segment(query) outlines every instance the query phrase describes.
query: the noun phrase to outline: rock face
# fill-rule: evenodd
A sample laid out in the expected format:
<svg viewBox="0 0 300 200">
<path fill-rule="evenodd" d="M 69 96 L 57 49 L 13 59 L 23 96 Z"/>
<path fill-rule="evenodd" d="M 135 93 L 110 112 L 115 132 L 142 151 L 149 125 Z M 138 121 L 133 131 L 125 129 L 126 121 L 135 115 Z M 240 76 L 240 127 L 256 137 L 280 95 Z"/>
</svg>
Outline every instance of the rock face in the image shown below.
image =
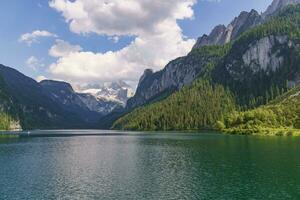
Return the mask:
<svg viewBox="0 0 300 200">
<path fill-rule="evenodd" d="M 264 19 L 265 18 L 274 14 L 275 14 L 283 8 L 287 6 L 288 5 L 295 5 L 300 3 L 300 0 L 274 0 L 272 3 L 262 15 Z"/>
<path fill-rule="evenodd" d="M 206 35 L 206 34 L 199 38 L 197 42 L 194 46 L 193 48 L 200 48 L 203 46 L 215 44 L 213 45 L 221 45 L 227 42 L 225 41 L 228 40 L 227 36 L 228 31 L 226 27 L 223 25 L 219 25 L 215 27 L 209 35 Z"/>
<path fill-rule="evenodd" d="M 144 73 L 139 82 L 138 87 L 136 93 L 134 97 L 128 100 L 126 108 L 129 109 L 154 101 L 167 95 L 174 91 L 181 89 L 182 87 L 191 83 L 199 76 L 203 73 L 204 66 L 209 62 L 219 58 L 213 56 L 209 57 L 203 56 L 198 56 L 197 53 L 190 53 L 188 56 L 182 57 L 170 62 L 163 70 L 153 73 L 153 71 L 148 69 Z"/>
<path fill-rule="evenodd" d="M 228 56 L 227 60 L 225 63 L 225 67 L 228 72 L 233 79 L 241 81 L 250 78 L 244 75 L 246 74 L 256 74 L 262 72 L 266 74 L 274 73 L 281 67 L 283 67 L 285 61 L 290 59 L 284 54 L 287 49 L 292 49 L 296 47 L 296 44 L 290 40 L 287 36 L 280 36 L 270 35 L 262 38 L 257 41 L 253 41 L 245 50 L 244 52 L 239 52 L 239 55 L 235 52 Z M 235 56 L 231 55 L 235 54 Z"/>
<path fill-rule="evenodd" d="M 116 109 L 118 109 L 123 106 L 120 103 L 112 101 L 108 101 L 104 99 L 98 98 L 91 94 L 81 93 L 77 93 L 77 94 L 83 103 L 87 106 L 89 110 L 99 113 L 103 115 L 106 115 L 110 113 Z"/>
<path fill-rule="evenodd" d="M 89 94 L 95 97 L 95 98 L 103 103 L 108 102 L 108 104 L 114 106 L 109 110 L 113 110 L 113 107 L 120 106 L 121 106 L 125 107 L 126 103 L 129 98 L 133 96 L 133 90 L 128 84 L 123 81 L 116 81 L 118 82 L 114 82 L 103 84 L 88 85 L 83 88 L 79 89 L 79 93 Z"/>
<path fill-rule="evenodd" d="M 222 45 L 227 43 L 237 38 L 240 34 L 249 29 L 261 23 L 262 23 L 262 18 L 257 11 L 253 10 L 249 11 L 251 12 L 241 12 L 239 16 L 237 17 L 226 27 L 223 25 L 217 25 L 209 35 L 205 35 L 199 38 L 193 48 L 195 49 L 200 48 L 207 45 Z"/>
<path fill-rule="evenodd" d="M 274 52 L 272 51 L 275 45 L 282 45 L 287 44 L 289 48 L 292 46 L 292 42 L 289 42 L 287 36 L 269 36 L 263 38 L 251 45 L 249 49 L 246 51 L 242 57 L 243 59 L 243 63 L 251 68 L 255 72 L 259 71 L 261 69 L 265 71 L 269 70 L 274 72 L 275 71 L 280 67 L 283 62 L 283 56 L 279 55 L 280 51 Z"/>
<path fill-rule="evenodd" d="M 75 92 L 72 87 L 69 83 L 57 81 L 49 80 L 44 80 L 39 83 L 42 87 L 49 95 L 53 100 L 61 104 L 66 108 L 70 108 L 72 111 L 72 107 L 76 108 L 77 107 L 81 108 L 81 110 L 86 110 L 87 112 L 88 108 L 86 106 Z"/>
<path fill-rule="evenodd" d="M 214 28 L 212 32 L 208 35 L 204 35 L 198 39 L 196 43 L 193 48 L 200 48 L 206 45 L 222 45 L 227 43 L 237 38 L 241 34 L 247 30 L 264 22 L 266 18 L 275 14 L 288 5 L 292 5 L 299 4 L 300 0 L 274 0 L 265 12 L 261 16 L 257 11 L 253 10 L 249 12 L 244 12 L 246 11 L 241 12 L 239 16 L 237 17 L 226 27 L 223 25 L 219 25 Z"/>
<path fill-rule="evenodd" d="M 202 57 L 191 53 L 185 57 L 179 58 L 171 62 L 161 71 L 153 73 L 152 70 L 147 69 L 140 80 L 138 86 L 135 96 L 128 100 L 126 109 L 131 109 L 143 105 L 169 93 L 179 89 L 186 85 L 187 85 L 194 81 L 203 72 L 203 66 L 215 58 L 210 58 Z M 194 51 L 204 46 L 213 45 L 222 45 L 236 38 L 246 30 L 261 23 L 261 17 L 254 9 L 250 12 L 243 12 L 226 27 L 222 25 L 215 27 L 209 36 L 205 35 L 199 39 L 193 48 Z"/>
</svg>

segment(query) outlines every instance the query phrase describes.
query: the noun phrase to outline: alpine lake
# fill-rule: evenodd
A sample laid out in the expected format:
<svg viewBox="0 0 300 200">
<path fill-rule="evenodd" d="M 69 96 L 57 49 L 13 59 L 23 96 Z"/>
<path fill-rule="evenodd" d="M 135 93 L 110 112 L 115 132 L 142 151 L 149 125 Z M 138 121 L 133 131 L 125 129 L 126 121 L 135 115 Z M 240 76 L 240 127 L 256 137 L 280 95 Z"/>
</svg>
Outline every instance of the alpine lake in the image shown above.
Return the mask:
<svg viewBox="0 0 300 200">
<path fill-rule="evenodd" d="M 117 199 L 140 200 L 166 200 L 177 199 L 181 200 L 206 199 L 273 199 L 300 199 L 300 137 L 268 137 L 227 135 L 216 133 L 155 132 L 155 133 L 88 130 L 56 130 L 54 131 L 40 131 L 24 132 L 18 137 L 0 137 L 0 199 L 96 199 L 113 200 Z"/>
</svg>

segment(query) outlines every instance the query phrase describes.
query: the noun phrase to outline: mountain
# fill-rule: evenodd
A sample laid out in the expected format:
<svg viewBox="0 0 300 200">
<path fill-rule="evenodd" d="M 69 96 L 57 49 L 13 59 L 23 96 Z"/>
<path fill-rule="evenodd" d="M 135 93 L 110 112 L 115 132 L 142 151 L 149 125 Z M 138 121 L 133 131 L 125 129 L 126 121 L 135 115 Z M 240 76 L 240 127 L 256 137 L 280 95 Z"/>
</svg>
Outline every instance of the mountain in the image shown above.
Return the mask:
<svg viewBox="0 0 300 200">
<path fill-rule="evenodd" d="M 99 84 L 89 85 L 80 88 L 79 91 L 81 93 L 93 95 L 95 97 L 99 100 L 101 100 L 107 102 L 115 103 L 115 105 L 121 106 L 125 107 L 126 104 L 128 99 L 133 96 L 134 92 L 130 85 L 123 81 L 118 81 L 116 82 L 112 82 L 103 84 Z M 114 108 L 113 107 L 109 110 L 113 110 Z"/>
<path fill-rule="evenodd" d="M 141 130 L 153 129 L 158 130 L 186 129 L 191 130 L 199 129 L 199 124 L 203 128 L 216 128 L 218 121 L 223 121 L 229 113 L 213 108 L 225 99 L 229 105 L 233 102 L 228 100 L 230 96 L 234 97 L 235 110 L 248 110 L 265 104 L 295 86 L 300 82 L 300 13 L 300 5 L 296 6 L 289 6 L 279 12 L 268 20 L 244 32 L 236 39 L 224 45 L 207 45 L 199 48 L 195 48 L 187 56 L 171 62 L 165 69 L 154 73 L 148 69 L 141 79 L 135 96 L 128 101 L 128 108 L 133 109 L 139 106 L 145 105 L 122 117 L 114 124 L 114 128 Z M 194 84 L 194 80 L 208 82 L 206 91 Z M 193 93 L 213 94 L 210 101 L 198 94 Z M 215 88 L 223 87 L 223 95 L 214 94 Z M 164 96 L 163 91 L 175 90 L 171 96 Z M 160 99 L 153 104 L 152 98 Z M 204 107 L 202 101 L 206 102 Z M 221 105 L 226 107 L 226 103 Z M 163 124 L 159 123 L 162 119 Z"/>
<path fill-rule="evenodd" d="M 87 101 L 84 100 L 88 98 L 89 98 L 75 92 L 72 87 L 69 83 L 57 81 L 49 80 L 44 80 L 39 83 L 42 87 L 50 99 L 51 99 L 58 104 L 62 106 L 65 111 L 74 113 L 75 114 L 81 118 L 83 122 L 88 123 L 95 123 L 99 119 L 99 115 L 103 113 L 96 109 L 92 109 L 88 106 Z"/>
<path fill-rule="evenodd" d="M 262 15 L 263 18 L 266 18 L 273 15 L 278 13 L 281 10 L 288 5 L 295 5 L 300 3 L 300 0 L 274 0 L 272 3 Z"/>
<path fill-rule="evenodd" d="M 205 128 L 210 129 L 215 122 L 222 119 L 223 116 L 227 113 L 235 110 L 235 101 L 232 93 L 221 85 L 212 85 L 208 80 L 197 80 L 190 87 L 185 87 L 178 92 L 173 93 L 171 96 L 164 100 L 142 107 L 136 109 L 130 113 L 119 119 L 115 122 L 112 128 L 115 129 L 129 130 L 150 131 L 155 131 L 162 130 L 166 131 L 183 130 L 197 130 Z"/>
<path fill-rule="evenodd" d="M 81 121 L 80 117 L 72 114 L 74 113 L 65 112 L 62 106 L 53 101 L 45 91 L 41 85 L 34 80 L 30 78 L 11 68 L 1 65 L 0 66 L 0 76 L 2 80 L 1 88 L 0 89 L 3 94 L 4 92 L 7 98 L 1 98 L 2 104 L 4 100 L 5 112 L 19 120 L 23 129 L 50 128 L 71 128 L 72 126 L 79 127 L 84 124 Z"/>
<path fill-rule="evenodd" d="M 262 22 L 262 18 L 255 10 L 251 10 L 251 12 L 243 12 L 226 27 L 223 25 L 219 25 L 214 28 L 210 35 L 205 35 L 199 38 L 192 50 L 195 51 L 200 50 L 198 55 L 191 53 L 184 57 L 173 60 L 162 70 L 154 73 L 149 69 L 146 70 L 139 82 L 135 96 L 128 101 L 127 105 L 127 109 L 132 109 L 150 102 L 161 96 L 167 95 L 181 88 L 186 85 L 188 85 L 201 75 L 201 72 L 207 63 L 209 63 L 214 58 L 206 56 L 205 51 L 203 54 L 201 47 L 212 45 L 223 45 L 237 38 L 242 32 L 259 24 Z"/>
<path fill-rule="evenodd" d="M 0 65 L 0 129 L 18 129 L 21 127 L 24 129 L 43 129 L 66 128 L 97 128 L 100 120 L 106 115 L 114 111 L 122 110 L 127 100 L 132 93 L 132 89 L 126 83 L 121 81 L 104 85 L 96 89 L 87 89 L 82 92 L 75 91 L 70 84 L 62 81 L 46 80 L 38 82 L 9 67 Z"/>
<path fill-rule="evenodd" d="M 261 16 L 254 10 L 243 12 L 227 26 L 219 25 L 208 35 L 200 37 L 192 50 L 188 55 L 173 60 L 163 69 L 157 72 L 147 69 L 140 79 L 135 95 L 131 98 L 132 90 L 126 83 L 121 81 L 102 85 L 90 85 L 75 91 L 69 83 L 50 80 L 46 80 L 39 83 L 15 70 L 0 64 L 0 129 L 8 129 L 17 128 L 20 124 L 23 129 L 88 128 L 107 127 L 118 118 L 114 124 L 114 128 L 122 129 L 147 130 L 197 130 L 203 128 L 213 129 L 217 128 L 229 131 L 248 128 L 249 124 L 244 117 L 261 108 L 270 111 L 272 101 L 300 83 L 300 9 L 299 0 L 275 0 Z M 284 107 L 283 112 L 275 115 L 288 116 L 293 125 L 281 122 L 281 126 L 298 128 L 298 118 L 290 118 L 287 109 L 291 111 L 291 107 Z M 293 111 L 293 116 L 299 116 L 298 110 Z M 262 125 L 267 127 L 266 122 L 262 121 Z M 290 101 L 289 106 L 297 103 Z M 296 92 L 291 95 L 297 97 Z M 230 116 L 240 116 L 235 118 Z"/>
<path fill-rule="evenodd" d="M 34 80 L 26 76 L 12 68 L 0 65 L 0 129 L 19 129 L 20 125 L 24 129 L 46 129 L 69 128 L 96 128 L 101 118 L 114 110 L 122 108 L 121 100 L 126 101 L 127 95 L 125 85 L 121 85 L 124 89 L 117 94 L 120 101 L 105 100 L 103 91 L 101 91 L 102 98 L 96 97 L 90 94 L 76 92 L 69 83 L 51 80 L 45 80 L 38 83 Z M 112 84 L 112 88 L 116 90 L 120 87 L 120 85 Z"/>
<path fill-rule="evenodd" d="M 178 90 L 184 86 L 190 85 L 193 81 L 201 76 L 201 72 L 206 69 L 206 65 L 210 63 L 214 58 L 207 56 L 202 48 L 203 46 L 225 45 L 225 43 L 230 46 L 237 40 L 240 38 L 243 33 L 260 25 L 267 24 L 272 18 L 263 20 L 263 17 L 259 15 L 256 11 L 253 10 L 249 12 L 243 12 L 226 27 L 221 25 L 216 27 L 212 32 L 210 36 L 202 36 L 195 45 L 191 53 L 184 57 L 173 60 L 162 70 L 157 72 L 153 72 L 150 70 L 146 70 L 144 74 L 140 80 L 134 97 L 128 100 L 127 106 L 127 110 L 131 110 L 135 108 L 152 102 L 164 98 L 173 92 Z M 258 49 L 252 48 L 251 53 L 249 50 L 247 56 L 256 54 L 265 55 L 270 52 L 262 52 L 266 50 L 270 51 L 271 46 Z M 280 1 L 282 5 L 288 5 L 294 2 L 288 1 Z M 230 55 L 234 55 L 234 50 L 242 58 L 241 52 L 239 52 L 233 48 L 231 48 L 233 53 Z M 258 41 L 263 45 L 269 45 L 271 44 L 262 44 L 269 41 L 265 40 Z M 275 11 L 283 9 L 279 6 Z M 254 37 L 252 42 L 258 42 Z M 195 56 L 194 52 L 199 52 L 199 54 Z M 268 54 L 266 60 L 271 59 Z M 258 63 L 266 65 L 271 63 L 263 63 Z M 266 12 L 271 14 L 271 10 Z M 244 48 L 242 53 L 246 52 Z M 254 62 L 255 58 L 250 60 Z M 276 4 L 275 0 L 272 4 Z M 276 37 L 280 37 L 277 33 Z M 235 46 L 242 46 L 243 44 Z M 247 45 L 250 45 L 249 41 Z M 249 47 L 245 45 L 245 48 Z M 272 56 L 275 56 L 274 52 Z M 262 57 L 261 59 L 258 61 L 262 61 Z"/>
<path fill-rule="evenodd" d="M 246 11 L 241 12 L 239 16 L 234 19 L 227 27 L 223 25 L 219 25 L 215 27 L 209 35 L 204 35 L 198 39 L 196 43 L 193 48 L 194 49 L 200 48 L 207 45 L 223 45 L 234 40 L 244 32 L 249 29 L 263 22 L 262 18 L 257 11 L 253 10 L 249 11 L 251 12 L 244 12 Z"/>
<path fill-rule="evenodd" d="M 209 35 L 206 34 L 199 38 L 193 48 L 200 48 L 206 45 L 223 45 L 236 39 L 244 32 L 247 30 L 265 22 L 267 18 L 277 14 L 281 10 L 288 5 L 295 5 L 300 3 L 300 0 L 274 0 L 265 12 L 261 16 L 257 11 L 253 10 L 249 12 L 244 11 L 240 13 L 240 15 L 233 20 L 228 26 L 223 25 L 219 25 L 215 27 Z"/>
<path fill-rule="evenodd" d="M 100 98 L 98 98 L 95 96 L 91 94 L 87 93 L 77 93 L 77 94 L 83 103 L 87 106 L 89 110 L 99 113 L 103 116 L 105 116 L 117 109 L 122 108 L 124 107 L 118 102 L 108 100 Z"/>
<path fill-rule="evenodd" d="M 0 130 L 15 129 L 39 129 L 74 128 L 97 128 L 100 120 L 106 115 L 114 111 L 122 110 L 125 105 L 127 100 L 132 93 L 132 89 L 126 83 L 121 81 L 104 85 L 96 89 L 87 89 L 82 92 L 75 91 L 70 84 L 62 81 L 46 80 L 38 82 L 26 76 L 12 68 L 0 65 Z M 96 91 L 94 93 L 90 91 Z"/>
<path fill-rule="evenodd" d="M 127 105 L 127 109 L 131 109 L 142 105 L 156 101 L 168 96 L 173 92 L 182 88 L 183 86 L 191 84 L 196 78 L 204 74 L 207 70 L 206 66 L 210 65 L 219 60 L 221 55 L 226 51 L 226 48 L 218 48 L 218 49 L 207 47 L 196 50 L 184 57 L 182 57 L 170 62 L 163 70 L 154 73 L 153 71 L 149 69 L 145 70 L 144 74 L 141 78 L 138 85 L 136 93 L 134 97 L 128 100 Z"/>
</svg>

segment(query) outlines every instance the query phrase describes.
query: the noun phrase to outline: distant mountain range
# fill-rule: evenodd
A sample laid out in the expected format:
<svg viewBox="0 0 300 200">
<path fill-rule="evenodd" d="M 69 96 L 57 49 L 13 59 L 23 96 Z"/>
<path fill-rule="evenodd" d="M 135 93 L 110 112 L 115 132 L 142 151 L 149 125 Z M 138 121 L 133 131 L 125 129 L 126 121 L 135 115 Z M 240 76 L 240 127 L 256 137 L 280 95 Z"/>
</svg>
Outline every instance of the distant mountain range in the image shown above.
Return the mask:
<svg viewBox="0 0 300 200">
<path fill-rule="evenodd" d="M 79 92 L 74 91 L 71 85 L 65 82 L 50 80 L 46 80 L 38 82 L 30 78 L 11 68 L 0 65 L 0 73 L 1 81 L 0 90 L 3 97 L 0 100 L 0 114 L 3 113 L 9 114 L 15 120 L 11 120 L 13 125 L 17 120 L 24 129 L 67 128 L 97 128 L 100 119 L 114 110 L 123 109 L 131 91 L 130 87 L 125 82 L 121 82 L 112 83 L 97 89 L 97 93 L 93 93 L 91 89 L 85 91 Z"/>
<path fill-rule="evenodd" d="M 125 107 L 128 99 L 134 95 L 134 92 L 130 85 L 123 81 L 119 81 L 115 82 L 100 84 L 90 84 L 83 87 L 81 87 L 77 90 L 81 93 L 90 94 L 97 98 L 97 99 L 102 100 L 108 102 L 115 102 Z"/>
</svg>

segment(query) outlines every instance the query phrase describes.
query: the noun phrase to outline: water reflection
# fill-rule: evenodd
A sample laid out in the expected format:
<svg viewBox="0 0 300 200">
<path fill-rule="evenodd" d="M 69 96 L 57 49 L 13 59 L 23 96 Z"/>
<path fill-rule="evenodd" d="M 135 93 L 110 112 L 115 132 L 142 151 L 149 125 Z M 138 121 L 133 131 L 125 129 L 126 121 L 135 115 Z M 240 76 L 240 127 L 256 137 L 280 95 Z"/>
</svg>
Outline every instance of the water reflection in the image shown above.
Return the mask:
<svg viewBox="0 0 300 200">
<path fill-rule="evenodd" d="M 245 199 L 296 199 L 300 194 L 300 138 L 276 138 L 232 136 L 213 134 L 151 134 L 121 133 L 109 135 L 105 134 L 101 136 L 62 137 L 36 137 L 28 138 L 0 139 L 0 194 L 2 199 Z M 82 134 L 92 135 L 98 131 L 83 131 Z M 81 131 L 68 131 L 67 134 L 81 134 Z M 65 133 L 62 131 L 54 132 L 50 134 Z"/>
</svg>

